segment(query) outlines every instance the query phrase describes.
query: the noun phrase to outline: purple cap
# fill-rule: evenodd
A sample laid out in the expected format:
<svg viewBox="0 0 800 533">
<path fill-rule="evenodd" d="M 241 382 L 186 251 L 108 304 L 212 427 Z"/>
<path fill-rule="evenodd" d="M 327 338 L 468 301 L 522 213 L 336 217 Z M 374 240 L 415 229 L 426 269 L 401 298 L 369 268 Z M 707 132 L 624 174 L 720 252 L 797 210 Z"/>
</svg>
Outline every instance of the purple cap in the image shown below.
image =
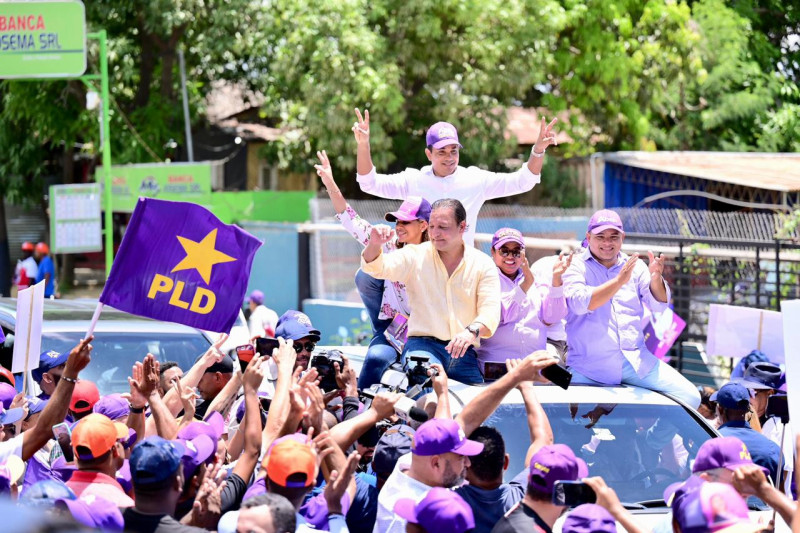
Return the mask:
<svg viewBox="0 0 800 533">
<path fill-rule="evenodd" d="M 0 426 L 15 423 L 25 417 L 25 412 L 23 408 L 15 408 L 6 410 L 0 406 Z"/>
<path fill-rule="evenodd" d="M 589 222 L 588 231 L 593 234 L 598 234 L 607 229 L 614 229 L 624 233 L 622 221 L 619 216 L 615 211 L 605 209 L 597 211 L 593 214 Z"/>
<path fill-rule="evenodd" d="M 721 406 L 728 409 L 749 410 L 750 393 L 747 388 L 738 383 L 728 383 L 722 387 L 716 392 L 710 396 L 710 401 L 715 401 Z"/>
<path fill-rule="evenodd" d="M 503 245 L 510 242 L 517 243 L 521 248 L 525 248 L 524 238 L 520 231 L 512 228 L 500 228 L 494 235 L 491 242 L 491 247 L 494 249 L 498 249 Z"/>
<path fill-rule="evenodd" d="M 4 409 L 9 409 L 14 398 L 18 394 L 14 386 L 4 382 L 0 382 L 0 404 L 1 402 Z"/>
<path fill-rule="evenodd" d="M 401 205 L 397 211 L 386 213 L 385 220 L 391 222 L 402 221 L 409 222 L 419 220 L 429 221 L 431 212 L 431 204 L 424 198 L 417 196 L 409 196 Z"/>
<path fill-rule="evenodd" d="M 243 400 L 236 409 L 235 418 L 238 424 L 243 420 L 246 408 L 246 404 Z M 271 399 L 271 395 L 265 391 L 258 391 L 257 396 L 260 400 L 263 398 L 267 399 Z M 261 417 L 262 423 L 262 428 L 266 423 L 266 415 L 263 410 L 259 409 Z"/>
<path fill-rule="evenodd" d="M 457 145 L 461 148 L 462 146 L 460 145 L 456 128 L 452 124 L 445 122 L 437 122 L 428 129 L 426 135 L 426 146 L 433 149 L 437 149 L 451 145 Z"/>
<path fill-rule="evenodd" d="M 121 485 L 123 489 L 126 493 L 130 493 L 133 487 L 129 461 L 125 459 L 121 468 L 116 472 L 115 477 L 116 481 Z"/>
<path fill-rule="evenodd" d="M 394 469 L 399 458 L 404 455 L 412 451 L 412 446 L 415 433 L 411 427 L 406 425 L 400 425 L 391 427 L 385 431 L 378 441 L 373 452 L 372 467 L 373 471 L 377 474 L 388 476 Z"/>
<path fill-rule="evenodd" d="M 563 533 L 617 533 L 616 522 L 612 515 L 604 508 L 596 504 L 583 504 L 574 508 L 566 517 L 561 528 Z"/>
<path fill-rule="evenodd" d="M 32 416 L 30 415 L 36 414 L 44 410 L 49 400 L 50 399 L 43 399 L 36 397 L 29 397 L 27 404 L 27 416 Z"/>
<path fill-rule="evenodd" d="M 83 525 L 92 528 L 96 528 L 105 531 L 123 531 L 124 527 L 124 522 L 122 514 L 119 508 L 113 503 L 103 498 L 95 496 L 94 494 L 87 494 L 75 499 L 58 499 L 57 503 L 63 504 L 70 512 L 75 520 Z"/>
<path fill-rule="evenodd" d="M 552 494 L 554 484 L 558 481 L 574 481 L 588 476 L 588 468 L 583 460 L 576 457 L 572 450 L 568 446 L 561 444 L 545 445 L 531 457 L 529 480 L 529 486 L 544 494 Z"/>
<path fill-rule="evenodd" d="M 704 442 L 698 450 L 692 469 L 693 473 L 703 472 L 719 468 L 724 468 L 733 470 L 740 466 L 754 464 L 754 463 L 745 443 L 736 437 L 729 436 L 727 437 L 719 437 L 710 439 Z"/>
<path fill-rule="evenodd" d="M 119 394 L 111 394 L 102 397 L 94 404 L 93 409 L 94 413 L 103 414 L 113 421 L 117 421 L 128 416 L 130 409 L 129 402 Z"/>
<path fill-rule="evenodd" d="M 434 531 L 462 533 L 475 527 L 475 522 L 472 509 L 462 497 L 453 491 L 439 487 L 434 487 L 428 491 L 425 497 L 417 504 L 414 499 L 398 499 L 393 508 L 395 514 L 411 523 L 418 524 L 426 531 Z"/>
<path fill-rule="evenodd" d="M 208 435 L 201 434 L 190 440 L 177 440 L 184 447 L 182 458 L 184 478 L 189 479 L 200 465 L 208 463 L 209 459 L 213 459 L 215 455 L 217 447 L 217 441 L 213 441 Z"/>
<path fill-rule="evenodd" d="M 215 444 L 226 431 L 224 420 L 218 411 L 214 411 L 206 417 L 205 421 L 194 421 L 190 423 L 185 427 L 180 430 L 177 436 L 179 440 L 192 440 L 200 435 L 207 435 Z"/>
<path fill-rule="evenodd" d="M 749 533 L 763 530 L 765 526 L 750 521 L 747 504 L 731 485 L 714 482 L 706 482 L 675 497 L 672 505 L 673 519 L 677 521 L 682 533 L 717 533 L 725 531 L 732 533 Z"/>
<path fill-rule="evenodd" d="M 663 499 L 668 507 L 672 507 L 673 502 L 688 492 L 694 490 L 702 484 L 705 483 L 705 480 L 696 475 L 692 475 L 686 480 L 673 483 L 668 486 L 663 493 Z"/>
<path fill-rule="evenodd" d="M 250 295 L 248 301 L 254 303 L 258 305 L 262 305 L 264 303 L 265 297 L 264 293 L 259 290 L 253 290 Z"/>
<path fill-rule="evenodd" d="M 275 332 L 275 336 L 294 341 L 308 337 L 312 338 L 314 342 L 320 341 L 320 331 L 312 328 L 313 326 L 308 316 L 296 310 L 288 310 L 279 318 Z"/>
<path fill-rule="evenodd" d="M 466 456 L 475 456 L 482 452 L 484 444 L 467 439 L 462 428 L 455 420 L 434 418 L 424 423 L 416 430 L 412 445 L 412 452 L 419 456 L 429 456 L 442 454 L 450 452 Z"/>
</svg>

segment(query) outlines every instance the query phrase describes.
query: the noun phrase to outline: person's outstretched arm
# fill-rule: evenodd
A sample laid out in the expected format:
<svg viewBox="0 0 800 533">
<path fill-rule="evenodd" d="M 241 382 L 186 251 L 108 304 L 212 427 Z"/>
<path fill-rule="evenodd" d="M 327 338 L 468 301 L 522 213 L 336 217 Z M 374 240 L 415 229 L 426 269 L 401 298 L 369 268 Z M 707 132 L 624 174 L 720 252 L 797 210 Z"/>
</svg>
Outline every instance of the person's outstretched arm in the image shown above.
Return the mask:
<svg viewBox="0 0 800 533">
<path fill-rule="evenodd" d="M 330 163 L 327 153 L 323 150 L 316 153 L 321 164 L 315 165 L 316 171 L 321 180 L 337 214 L 340 215 L 346 210 L 347 202 L 338 186 L 334 180 Z"/>
<path fill-rule="evenodd" d="M 592 477 L 581 480 L 593 489 L 597 497 L 597 504 L 609 511 L 613 518 L 619 522 L 628 533 L 650 533 L 650 530 L 639 524 L 631 513 L 623 507 L 615 491 L 606 484 L 602 477 Z"/>
<path fill-rule="evenodd" d="M 531 444 L 527 451 L 524 464 L 526 468 L 529 466 L 531 458 L 541 447 L 548 445 L 553 444 L 554 440 L 552 429 L 547 416 L 538 400 L 535 393 L 535 389 L 532 381 L 522 381 L 517 387 L 522 396 L 527 415 L 527 419 L 531 440 Z M 508 360 L 507 365 L 509 372 L 517 362 L 517 360 Z"/>
<path fill-rule="evenodd" d="M 371 151 L 369 134 L 370 128 L 369 121 L 370 119 L 369 110 L 365 110 L 363 117 L 358 107 L 355 110 L 357 121 L 352 128 L 357 144 L 357 172 L 361 175 L 367 175 L 373 170 L 374 166 L 371 157 Z"/>
</svg>

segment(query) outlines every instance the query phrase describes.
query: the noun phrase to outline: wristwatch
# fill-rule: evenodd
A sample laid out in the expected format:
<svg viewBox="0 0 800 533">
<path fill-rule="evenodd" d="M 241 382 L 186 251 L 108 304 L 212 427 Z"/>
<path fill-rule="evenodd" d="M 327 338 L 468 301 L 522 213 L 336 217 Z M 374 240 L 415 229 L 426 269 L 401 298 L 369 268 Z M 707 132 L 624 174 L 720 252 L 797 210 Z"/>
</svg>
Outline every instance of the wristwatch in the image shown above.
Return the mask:
<svg viewBox="0 0 800 533">
<path fill-rule="evenodd" d="M 480 331 L 481 325 L 477 323 L 474 323 L 467 326 L 466 329 L 476 338 L 480 335 Z"/>
</svg>

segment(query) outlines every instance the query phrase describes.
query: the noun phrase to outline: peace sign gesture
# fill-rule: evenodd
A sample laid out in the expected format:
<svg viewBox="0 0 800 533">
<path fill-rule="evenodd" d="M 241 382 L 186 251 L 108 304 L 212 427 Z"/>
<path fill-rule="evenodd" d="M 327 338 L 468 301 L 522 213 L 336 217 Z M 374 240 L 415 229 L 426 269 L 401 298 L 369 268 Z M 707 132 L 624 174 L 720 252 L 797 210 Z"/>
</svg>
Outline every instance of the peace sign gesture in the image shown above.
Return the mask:
<svg viewBox="0 0 800 533">
<path fill-rule="evenodd" d="M 357 119 L 352 128 L 356 140 L 358 145 L 365 144 L 369 144 L 369 134 L 370 130 L 369 117 L 369 111 L 365 110 L 363 117 L 358 107 L 355 111 Z"/>
<path fill-rule="evenodd" d="M 330 162 L 326 152 L 324 151 L 317 151 L 317 154 L 320 164 L 314 165 L 317 173 L 320 177 L 324 185 L 328 187 L 330 183 L 334 183 Z"/>
<path fill-rule="evenodd" d="M 533 150 L 534 154 L 540 155 L 543 154 L 550 145 L 557 145 L 556 137 L 556 133 L 553 128 L 558 120 L 556 117 L 547 125 L 544 115 L 541 120 L 541 124 L 539 134 L 536 142 L 534 145 Z"/>
</svg>

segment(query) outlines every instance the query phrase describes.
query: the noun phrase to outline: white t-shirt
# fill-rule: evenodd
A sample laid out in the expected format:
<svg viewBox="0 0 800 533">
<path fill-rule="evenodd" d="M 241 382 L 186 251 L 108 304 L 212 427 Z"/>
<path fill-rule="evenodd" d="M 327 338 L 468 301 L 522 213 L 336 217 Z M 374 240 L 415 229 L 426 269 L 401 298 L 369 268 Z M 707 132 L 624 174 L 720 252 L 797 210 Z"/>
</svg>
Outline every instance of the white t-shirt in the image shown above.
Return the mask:
<svg viewBox="0 0 800 533">
<path fill-rule="evenodd" d="M 396 502 L 401 499 L 412 499 L 418 503 L 423 499 L 431 487 L 408 476 L 405 472 L 410 466 L 412 453 L 409 453 L 399 458 L 394 470 L 379 493 L 377 513 L 373 533 L 406 533 L 406 521 L 397 515 L 393 511 Z"/>
<path fill-rule="evenodd" d="M 276 312 L 263 305 L 259 305 L 251 314 L 249 318 L 249 328 L 251 337 L 257 336 L 262 337 L 266 335 L 268 337 L 274 337 L 275 331 L 279 317 Z"/>
<path fill-rule="evenodd" d="M 783 470 L 787 472 L 787 477 L 788 481 L 785 484 L 785 493 L 791 497 L 791 473 L 794 469 L 795 441 L 790 425 L 785 426 L 786 431 L 783 442 L 781 444 L 781 436 L 784 426 L 778 417 L 771 417 L 763 424 L 761 433 L 779 446 L 783 445 L 782 451 L 784 459 Z"/>
<path fill-rule="evenodd" d="M 9 440 L 4 442 L 0 442 L 0 464 L 5 464 L 10 456 L 15 455 L 21 459 L 22 452 L 23 438 L 24 433 L 22 433 Z"/>
<path fill-rule="evenodd" d="M 34 284 L 38 273 L 38 265 L 32 256 L 18 262 L 15 271 L 15 284 L 19 286 L 22 289 Z M 20 284 L 21 280 L 21 273 L 24 271 L 28 281 L 28 284 Z"/>
</svg>

